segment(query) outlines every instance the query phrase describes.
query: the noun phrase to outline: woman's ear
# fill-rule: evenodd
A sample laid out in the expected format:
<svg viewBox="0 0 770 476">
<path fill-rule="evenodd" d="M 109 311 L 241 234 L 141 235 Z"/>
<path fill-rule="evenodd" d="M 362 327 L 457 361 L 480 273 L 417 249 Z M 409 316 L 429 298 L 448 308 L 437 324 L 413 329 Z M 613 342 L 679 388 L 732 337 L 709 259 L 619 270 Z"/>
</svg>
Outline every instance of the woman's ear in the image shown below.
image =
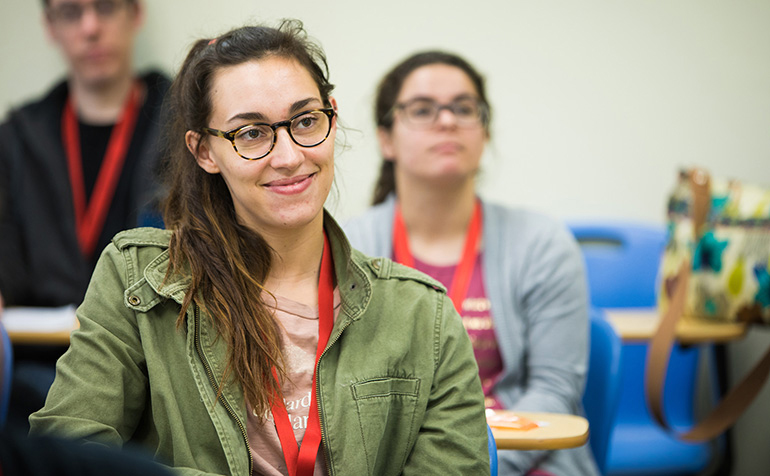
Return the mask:
<svg viewBox="0 0 770 476">
<path fill-rule="evenodd" d="M 393 145 L 392 132 L 386 128 L 380 125 L 377 130 L 377 135 L 380 147 L 381 154 L 385 161 L 395 161 L 395 149 Z"/>
<path fill-rule="evenodd" d="M 339 117 L 339 111 L 337 102 L 335 98 L 329 95 L 328 100 L 328 101 L 335 113 L 335 117 L 333 119 L 333 130 L 336 131 L 338 123 Z"/>
<path fill-rule="evenodd" d="M 217 174 L 221 172 L 218 166 L 211 156 L 211 151 L 206 141 L 203 141 L 200 134 L 194 131 L 188 130 L 185 135 L 185 140 L 187 147 L 191 154 L 195 157 L 198 164 L 203 170 L 211 174 Z"/>
</svg>

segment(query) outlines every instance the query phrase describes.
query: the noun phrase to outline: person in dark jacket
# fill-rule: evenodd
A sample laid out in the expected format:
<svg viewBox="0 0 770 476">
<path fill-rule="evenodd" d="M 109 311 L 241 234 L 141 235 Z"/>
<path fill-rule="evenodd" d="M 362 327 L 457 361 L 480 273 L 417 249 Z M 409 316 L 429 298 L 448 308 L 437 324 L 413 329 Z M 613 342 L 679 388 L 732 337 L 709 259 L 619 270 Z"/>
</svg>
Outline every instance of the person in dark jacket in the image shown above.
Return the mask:
<svg viewBox="0 0 770 476">
<path fill-rule="evenodd" d="M 81 302 L 100 251 L 118 231 L 141 224 L 151 214 L 148 207 L 157 189 L 152 178 L 158 155 L 156 144 L 161 105 L 170 81 L 162 74 L 153 71 L 140 76 L 133 69 L 132 53 L 135 37 L 143 19 L 143 9 L 139 0 L 46 0 L 44 4 L 45 24 L 49 36 L 59 49 L 68 66 L 67 77 L 40 99 L 11 111 L 6 121 L 0 125 L 0 315 L 7 306 L 57 307 Z M 27 414 L 42 405 L 53 375 L 54 363 L 62 349 L 22 348 L 17 347 L 15 393 L 11 405 L 11 422 L 16 413 L 22 413 L 19 421 L 26 422 Z"/>
</svg>

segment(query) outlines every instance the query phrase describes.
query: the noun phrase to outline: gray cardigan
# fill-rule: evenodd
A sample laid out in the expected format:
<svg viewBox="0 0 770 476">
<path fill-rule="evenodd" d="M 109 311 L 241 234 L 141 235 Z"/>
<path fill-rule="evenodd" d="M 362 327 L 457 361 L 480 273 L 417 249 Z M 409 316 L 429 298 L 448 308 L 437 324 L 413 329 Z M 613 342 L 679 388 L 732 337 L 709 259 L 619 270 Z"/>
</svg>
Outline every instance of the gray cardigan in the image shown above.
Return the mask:
<svg viewBox="0 0 770 476">
<path fill-rule="evenodd" d="M 589 330 L 587 305 L 588 299 L 581 255 L 575 240 L 565 227 L 558 222 L 541 214 L 483 202 L 483 232 L 482 259 L 484 279 L 503 362 L 503 375 L 493 391 L 505 408 L 523 411 L 583 414 L 581 400 L 587 368 Z M 588 445 L 579 448 L 555 451 L 500 451 L 500 475 L 522 475 L 536 467 L 560 476 L 595 476 L 599 474 Z M 344 228 L 352 246 L 372 256 L 392 257 L 392 227 L 395 198 L 391 195 L 386 201 L 347 223 Z"/>
</svg>

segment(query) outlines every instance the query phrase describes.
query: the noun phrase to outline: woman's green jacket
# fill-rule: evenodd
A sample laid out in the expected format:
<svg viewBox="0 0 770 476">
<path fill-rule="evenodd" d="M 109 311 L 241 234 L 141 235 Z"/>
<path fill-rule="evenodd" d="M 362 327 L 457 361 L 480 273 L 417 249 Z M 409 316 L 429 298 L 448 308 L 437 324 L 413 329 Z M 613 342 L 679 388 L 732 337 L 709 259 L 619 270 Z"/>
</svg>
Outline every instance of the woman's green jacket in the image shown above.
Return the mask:
<svg viewBox="0 0 770 476">
<path fill-rule="evenodd" d="M 227 382 L 219 400 L 216 393 L 228 356 L 223 338 L 218 338 L 211 318 L 194 305 L 189 308 L 183 326 L 176 326 L 181 303 L 190 282 L 189 276 L 172 276 L 164 281 L 169 262 L 168 247 L 171 231 L 146 228 L 119 233 L 101 256 L 84 301 L 77 312 L 81 327 L 72 334 L 70 348 L 57 364 L 57 374 L 44 408 L 30 417 L 31 431 L 115 444 L 136 443 L 153 452 L 156 458 L 185 475 L 209 474 L 251 476 L 251 459 L 246 430 L 246 405 L 240 384 Z M 332 218 L 326 215 L 325 228 L 331 243 L 341 307 L 328 344 L 318 364 L 318 404 L 322 427 L 324 454 L 329 475 L 489 475 L 484 402 L 471 343 L 459 317 L 440 284 L 422 274 L 382 258 L 369 258 L 354 250 Z"/>
</svg>

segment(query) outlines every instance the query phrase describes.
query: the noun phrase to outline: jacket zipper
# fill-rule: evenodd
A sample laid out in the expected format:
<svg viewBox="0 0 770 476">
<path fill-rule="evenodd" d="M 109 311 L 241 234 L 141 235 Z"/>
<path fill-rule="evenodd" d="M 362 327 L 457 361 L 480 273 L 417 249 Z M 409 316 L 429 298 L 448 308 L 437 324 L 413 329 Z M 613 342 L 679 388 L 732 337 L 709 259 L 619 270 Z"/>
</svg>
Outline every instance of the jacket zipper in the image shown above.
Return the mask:
<svg viewBox="0 0 770 476">
<path fill-rule="evenodd" d="M 333 476 L 334 472 L 333 467 L 329 464 L 329 460 L 326 448 L 327 448 L 326 441 L 327 440 L 325 426 L 321 424 L 321 429 L 322 443 L 325 449 L 323 453 L 328 475 Z M 334 337 L 330 344 L 329 342 L 318 360 L 317 366 L 320 365 L 320 361 L 326 353 L 328 349 L 332 347 L 337 341 L 343 332 L 352 322 L 348 319 L 347 321 Z M 317 403 L 319 419 L 320 420 L 322 413 L 322 408 L 321 399 L 317 397 Z M 319 379 L 317 378 L 315 383 L 316 389 L 316 395 L 320 397 L 320 388 Z M 318 372 L 318 368 L 316 368 L 316 373 Z"/>
<path fill-rule="evenodd" d="M 195 327 L 195 342 L 196 350 L 202 362 L 211 385 L 215 392 L 219 391 L 214 376 L 210 366 L 202 350 L 200 342 L 200 318 L 198 306 L 196 304 L 194 313 Z M 219 395 L 219 401 L 237 424 L 242 434 L 249 458 L 249 468 L 248 475 L 251 476 L 253 469 L 253 461 L 247 431 L 241 421 L 235 413 L 229 403 L 225 400 L 224 395 Z M 323 430 L 322 432 L 322 441 L 323 439 Z"/>
</svg>

